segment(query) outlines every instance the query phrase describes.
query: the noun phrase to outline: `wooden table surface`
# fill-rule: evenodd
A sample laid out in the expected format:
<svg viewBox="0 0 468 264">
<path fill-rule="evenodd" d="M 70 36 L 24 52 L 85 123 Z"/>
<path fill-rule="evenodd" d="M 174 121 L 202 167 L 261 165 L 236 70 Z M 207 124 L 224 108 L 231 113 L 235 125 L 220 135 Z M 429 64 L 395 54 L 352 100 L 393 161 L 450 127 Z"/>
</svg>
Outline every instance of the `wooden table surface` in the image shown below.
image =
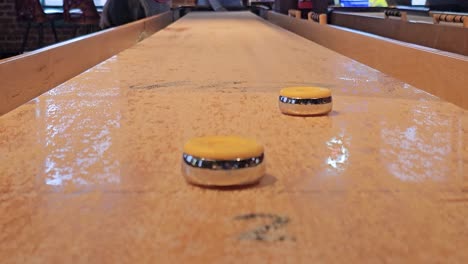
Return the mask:
<svg viewBox="0 0 468 264">
<path fill-rule="evenodd" d="M 468 116 L 466 111 L 264 21 L 247 12 L 219 13 L 192 13 L 145 40 L 0 118 L 0 263 L 372 263 L 468 263 L 468 257 Z M 204 189 L 186 184 L 180 172 L 182 145 L 191 137 L 215 134 L 234 134 L 255 138 L 265 146 L 267 174 L 259 184 L 250 188 Z M 281 115 L 277 105 L 279 88 L 290 85 L 318 85 L 331 88 L 334 95 L 334 111 L 327 116 L 303 118 Z"/>
</svg>

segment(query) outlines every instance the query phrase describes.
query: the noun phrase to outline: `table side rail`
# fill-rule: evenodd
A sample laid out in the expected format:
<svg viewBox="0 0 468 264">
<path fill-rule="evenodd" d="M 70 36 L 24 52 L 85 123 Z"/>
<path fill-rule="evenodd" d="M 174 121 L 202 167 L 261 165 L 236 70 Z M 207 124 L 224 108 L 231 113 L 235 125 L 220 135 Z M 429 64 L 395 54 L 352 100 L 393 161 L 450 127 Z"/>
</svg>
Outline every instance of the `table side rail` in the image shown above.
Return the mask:
<svg viewBox="0 0 468 264">
<path fill-rule="evenodd" d="M 468 110 L 468 95 L 467 91 L 468 75 L 468 57 L 460 55 L 393 40 L 378 36 L 335 26 L 319 25 L 310 21 L 295 19 L 269 10 L 266 17 L 268 21 L 328 48 L 387 74 L 463 108 Z"/>
<path fill-rule="evenodd" d="M 330 17 L 331 24 L 344 27 L 362 31 L 385 37 L 428 47 L 464 55 L 468 56 L 468 31 L 462 24 L 453 26 L 445 24 L 434 24 L 432 18 L 422 16 L 420 20 L 409 17 L 405 19 L 385 19 L 382 17 L 359 15 L 341 12 L 333 12 Z"/>
<path fill-rule="evenodd" d="M 0 116 L 27 102 L 43 93 L 76 76 L 88 69 L 128 48 L 170 24 L 177 18 L 177 9 L 127 24 L 63 42 L 28 53 L 0 61 L 0 112 Z"/>
</svg>

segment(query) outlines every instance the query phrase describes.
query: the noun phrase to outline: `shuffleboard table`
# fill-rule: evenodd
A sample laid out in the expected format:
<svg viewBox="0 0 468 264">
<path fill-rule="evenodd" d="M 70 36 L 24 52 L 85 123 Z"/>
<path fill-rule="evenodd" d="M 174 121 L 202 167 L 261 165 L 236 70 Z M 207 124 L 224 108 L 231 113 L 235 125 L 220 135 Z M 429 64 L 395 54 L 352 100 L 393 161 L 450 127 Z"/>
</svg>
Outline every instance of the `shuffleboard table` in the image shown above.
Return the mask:
<svg viewBox="0 0 468 264">
<path fill-rule="evenodd" d="M 248 12 L 193 12 L 137 44 L 0 117 L 0 263 L 467 263 L 468 257 L 468 116 L 465 110 L 269 23 Z M 191 138 L 206 135 L 238 135 L 255 139 L 265 146 L 266 174 L 258 184 L 241 188 L 202 188 L 187 184 L 181 174 L 182 150 L 184 143 Z M 282 87 L 304 85 L 331 88 L 333 95 L 333 111 L 326 116 L 300 117 L 282 115 L 278 108 L 278 92 Z"/>
</svg>

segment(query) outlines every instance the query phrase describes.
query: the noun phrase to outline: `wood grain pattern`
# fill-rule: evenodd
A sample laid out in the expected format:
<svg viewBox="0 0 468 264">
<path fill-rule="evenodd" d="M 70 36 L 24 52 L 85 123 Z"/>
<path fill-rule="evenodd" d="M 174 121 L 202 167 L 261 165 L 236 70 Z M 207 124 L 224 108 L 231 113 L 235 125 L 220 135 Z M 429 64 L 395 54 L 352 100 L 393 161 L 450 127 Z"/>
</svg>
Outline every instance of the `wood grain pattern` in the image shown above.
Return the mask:
<svg viewBox="0 0 468 264">
<path fill-rule="evenodd" d="M 245 12 L 201 13 L 192 12 L 163 30 L 22 106 L 0 117 L 0 258 L 3 263 L 343 263 L 465 263 L 468 259 L 466 250 L 468 225 L 466 208 L 468 120 L 466 111 Z M 259 184 L 248 188 L 204 189 L 186 184 L 180 172 L 182 147 L 190 137 L 214 134 L 235 134 L 255 138 L 265 146 L 267 174 Z M 282 115 L 278 109 L 278 92 L 283 86 L 316 85 L 330 88 L 334 96 L 334 111 L 327 116 L 305 118 Z"/>
</svg>

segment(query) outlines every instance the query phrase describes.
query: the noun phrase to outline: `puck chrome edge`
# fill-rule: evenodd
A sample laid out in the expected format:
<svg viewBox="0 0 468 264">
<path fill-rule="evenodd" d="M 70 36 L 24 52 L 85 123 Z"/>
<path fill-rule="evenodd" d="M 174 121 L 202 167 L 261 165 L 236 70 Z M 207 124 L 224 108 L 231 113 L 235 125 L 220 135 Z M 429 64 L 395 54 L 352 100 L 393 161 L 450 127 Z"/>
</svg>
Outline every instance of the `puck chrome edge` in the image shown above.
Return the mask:
<svg viewBox="0 0 468 264">
<path fill-rule="evenodd" d="M 262 162 L 256 166 L 238 169 L 224 170 L 216 170 L 210 169 L 193 167 L 182 161 L 182 173 L 185 178 L 188 182 L 196 185 L 207 186 L 232 186 L 245 185 L 252 184 L 257 182 L 264 176 L 265 172 L 265 161 Z"/>
<path fill-rule="evenodd" d="M 281 112 L 286 114 L 293 115 L 303 116 L 322 115 L 329 113 L 332 109 L 332 107 L 333 103 L 331 102 L 323 104 L 298 104 L 284 103 L 280 101 L 279 102 L 279 108 Z"/>
<path fill-rule="evenodd" d="M 223 170 L 242 169 L 257 166 L 262 163 L 264 158 L 264 154 L 254 157 L 243 159 L 238 158 L 234 160 L 220 160 L 208 159 L 197 157 L 183 152 L 182 158 L 184 162 L 188 165 L 196 168 L 200 168 L 216 170 Z"/>
</svg>

